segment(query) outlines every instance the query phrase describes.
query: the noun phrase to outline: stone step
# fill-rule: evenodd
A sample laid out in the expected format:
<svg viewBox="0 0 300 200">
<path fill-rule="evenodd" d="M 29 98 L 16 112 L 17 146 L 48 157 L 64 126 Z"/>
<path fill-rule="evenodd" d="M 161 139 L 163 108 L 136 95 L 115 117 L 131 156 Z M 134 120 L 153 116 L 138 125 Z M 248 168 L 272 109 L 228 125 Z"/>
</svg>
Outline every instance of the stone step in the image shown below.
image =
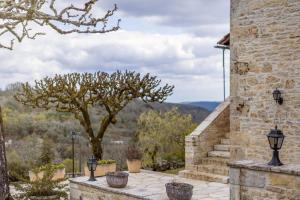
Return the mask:
<svg viewBox="0 0 300 200">
<path fill-rule="evenodd" d="M 219 157 L 226 158 L 230 158 L 230 152 L 226 151 L 210 151 L 209 153 L 208 151 L 208 156 L 211 157 Z"/>
<path fill-rule="evenodd" d="M 207 165 L 197 165 L 196 170 L 198 172 L 202 172 L 214 174 L 219 175 L 228 176 L 229 174 L 229 168 L 227 166 L 223 166 Z"/>
<path fill-rule="evenodd" d="M 221 140 L 221 144 L 228 145 L 230 145 L 230 139 L 228 139 L 222 138 Z"/>
<path fill-rule="evenodd" d="M 226 166 L 228 165 L 219 165 L 209 164 L 207 165 L 201 164 L 197 165 L 190 165 L 185 167 L 185 170 L 195 171 L 198 172 L 202 172 L 214 174 L 228 176 L 229 174 L 229 167 Z"/>
<path fill-rule="evenodd" d="M 229 180 L 229 177 L 227 176 L 218 175 L 209 173 L 201 172 L 197 172 L 188 170 L 184 170 L 179 172 L 179 176 L 181 177 L 193 179 L 206 181 L 213 182 L 217 182 L 227 184 Z"/>
<path fill-rule="evenodd" d="M 206 165 L 210 165 L 223 166 L 227 166 L 227 164 L 229 161 L 230 160 L 226 158 L 214 157 L 205 157 L 207 158 L 203 158 L 200 160 L 201 164 Z"/>
<path fill-rule="evenodd" d="M 230 149 L 230 145 L 218 144 L 219 145 L 214 145 L 214 150 L 219 151 L 229 151 Z"/>
</svg>

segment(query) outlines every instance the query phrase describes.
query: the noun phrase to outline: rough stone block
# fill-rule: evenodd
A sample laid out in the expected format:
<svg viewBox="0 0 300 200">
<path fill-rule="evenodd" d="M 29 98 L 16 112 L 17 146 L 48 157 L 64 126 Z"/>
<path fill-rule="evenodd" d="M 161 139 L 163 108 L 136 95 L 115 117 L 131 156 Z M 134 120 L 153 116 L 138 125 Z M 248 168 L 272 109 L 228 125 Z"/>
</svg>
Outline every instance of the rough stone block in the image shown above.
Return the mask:
<svg viewBox="0 0 300 200">
<path fill-rule="evenodd" d="M 240 169 L 232 168 L 230 168 L 229 172 L 230 184 L 239 185 L 240 183 Z"/>
<path fill-rule="evenodd" d="M 264 172 L 248 170 L 242 169 L 240 173 L 240 184 L 243 186 L 252 187 L 261 188 L 265 187 L 266 183 L 266 174 Z"/>
<path fill-rule="evenodd" d="M 268 176 L 269 185 L 273 186 L 282 187 L 283 187 L 287 189 L 292 189 L 294 186 L 294 180 L 296 177 L 288 175 L 277 173 L 270 173 Z"/>
<path fill-rule="evenodd" d="M 231 183 L 230 188 L 230 200 L 240 200 L 240 186 L 238 185 L 232 185 Z"/>
</svg>

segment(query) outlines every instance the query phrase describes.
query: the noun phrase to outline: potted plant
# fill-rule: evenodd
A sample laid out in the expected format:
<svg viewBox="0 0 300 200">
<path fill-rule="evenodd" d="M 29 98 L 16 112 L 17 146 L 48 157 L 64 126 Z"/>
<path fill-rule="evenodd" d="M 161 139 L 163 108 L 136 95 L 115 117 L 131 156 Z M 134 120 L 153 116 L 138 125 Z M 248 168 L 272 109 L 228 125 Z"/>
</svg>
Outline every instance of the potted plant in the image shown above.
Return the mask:
<svg viewBox="0 0 300 200">
<path fill-rule="evenodd" d="M 38 179 L 42 179 L 43 178 L 45 169 L 49 166 L 50 166 L 56 171 L 54 171 L 53 180 L 57 180 L 65 178 L 65 168 L 64 164 L 47 164 L 43 166 L 42 166 L 37 169 L 36 169 L 29 171 L 29 175 L 30 181 L 34 181 Z"/>
<path fill-rule="evenodd" d="M 142 155 L 138 148 L 134 146 L 129 146 L 126 152 L 127 160 L 128 171 L 131 173 L 139 173 L 141 168 L 141 161 Z"/>
<path fill-rule="evenodd" d="M 110 172 L 106 173 L 106 180 L 109 186 L 115 188 L 122 188 L 126 187 L 126 186 L 128 182 L 128 178 L 129 174 L 125 172 L 121 172 L 120 171 L 116 172 Z"/>
<path fill-rule="evenodd" d="M 104 175 L 108 172 L 115 172 L 116 170 L 116 161 L 114 160 L 101 160 L 97 162 L 97 167 L 95 172 L 94 173 L 95 177 L 106 176 Z M 90 176 L 90 171 L 89 171 L 87 166 L 86 168 L 85 166 L 84 171 L 85 176 Z"/>
<path fill-rule="evenodd" d="M 191 200 L 193 193 L 193 186 L 189 184 L 185 183 L 174 182 L 170 182 L 165 185 L 168 198 L 171 200 Z"/>
<path fill-rule="evenodd" d="M 24 180 L 23 180 L 19 183 L 15 184 L 16 189 L 20 192 L 16 197 L 19 199 L 34 200 L 53 200 L 68 199 L 68 196 L 64 188 L 68 185 L 61 182 L 66 180 L 64 179 L 58 179 L 54 180 L 55 173 L 57 169 L 55 165 L 52 165 L 48 164 L 42 168 L 38 168 L 34 170 L 34 173 L 38 174 L 42 172 L 44 176 L 37 176 L 35 180 L 34 181 Z"/>
</svg>

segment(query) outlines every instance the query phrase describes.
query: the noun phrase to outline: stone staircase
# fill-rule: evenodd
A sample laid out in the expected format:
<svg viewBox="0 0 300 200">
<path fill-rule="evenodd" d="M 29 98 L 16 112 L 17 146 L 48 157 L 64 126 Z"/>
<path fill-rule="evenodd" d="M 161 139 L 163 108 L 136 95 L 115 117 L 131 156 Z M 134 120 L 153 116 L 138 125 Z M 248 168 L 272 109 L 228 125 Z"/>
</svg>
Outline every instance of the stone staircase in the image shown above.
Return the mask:
<svg viewBox="0 0 300 200">
<path fill-rule="evenodd" d="M 223 138 L 221 138 L 219 144 L 214 145 L 213 150 L 208 152 L 208 153 L 207 157 L 200 158 L 200 162 L 201 163 L 188 166 L 187 166 L 185 170 L 179 172 L 179 176 L 183 177 L 188 178 L 207 181 L 224 183 L 227 184 L 229 180 L 229 169 L 227 166 L 228 160 L 229 162 L 230 152 L 230 143 L 229 134 L 225 134 L 227 135 Z"/>
</svg>

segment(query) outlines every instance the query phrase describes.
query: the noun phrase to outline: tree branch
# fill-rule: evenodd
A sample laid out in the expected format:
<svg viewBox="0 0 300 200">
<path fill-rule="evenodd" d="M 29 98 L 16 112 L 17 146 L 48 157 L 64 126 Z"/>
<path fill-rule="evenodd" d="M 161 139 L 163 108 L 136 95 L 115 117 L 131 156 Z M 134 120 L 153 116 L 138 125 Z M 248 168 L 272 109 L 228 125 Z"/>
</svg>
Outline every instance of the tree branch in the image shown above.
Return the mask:
<svg viewBox="0 0 300 200">
<path fill-rule="evenodd" d="M 95 4 L 98 0 L 86 0 L 86 3 L 81 7 L 74 6 L 72 4 L 60 10 L 57 9 L 55 5 L 56 0 L 44 1 L 46 0 L 0 0 L 0 36 L 7 35 L 11 38 L 9 42 L 4 44 L 0 42 L 0 48 L 13 49 L 15 38 L 20 43 L 25 38 L 34 39 L 40 35 L 46 34 L 42 32 L 35 32 L 30 35 L 31 29 L 34 25 L 43 26 L 48 26 L 60 34 L 83 33 L 106 33 L 116 31 L 120 28 L 120 18 L 114 26 L 108 28 L 107 24 L 111 16 L 113 16 L 118 9 L 116 3 L 112 10 L 108 10 L 104 16 L 100 17 L 96 17 L 92 14 L 92 10 Z"/>
<path fill-rule="evenodd" d="M 15 96 L 16 100 L 28 106 L 47 109 L 53 108 L 60 112 L 69 112 L 74 114 L 76 118 L 84 128 L 89 137 L 95 144 L 101 142 L 108 127 L 112 123 L 116 123 L 116 116 L 126 105 L 135 99 L 141 99 L 145 102 L 163 102 L 172 92 L 174 87 L 167 84 L 160 87 L 161 81 L 154 76 L 147 74 L 142 76 L 138 73 L 128 71 L 124 72 L 117 71 L 117 72 L 110 74 L 104 72 L 90 73 L 72 73 L 64 75 L 56 75 L 52 78 L 47 77 L 41 80 L 35 82 L 34 86 L 30 86 L 29 83 L 21 84 L 22 88 Z M 103 107 L 108 112 L 103 119 L 99 121 L 99 128 L 97 132 L 92 129 L 92 127 L 88 110 L 89 106 L 95 106 L 97 105 Z M 94 149 L 101 151 L 98 147 Z"/>
</svg>

